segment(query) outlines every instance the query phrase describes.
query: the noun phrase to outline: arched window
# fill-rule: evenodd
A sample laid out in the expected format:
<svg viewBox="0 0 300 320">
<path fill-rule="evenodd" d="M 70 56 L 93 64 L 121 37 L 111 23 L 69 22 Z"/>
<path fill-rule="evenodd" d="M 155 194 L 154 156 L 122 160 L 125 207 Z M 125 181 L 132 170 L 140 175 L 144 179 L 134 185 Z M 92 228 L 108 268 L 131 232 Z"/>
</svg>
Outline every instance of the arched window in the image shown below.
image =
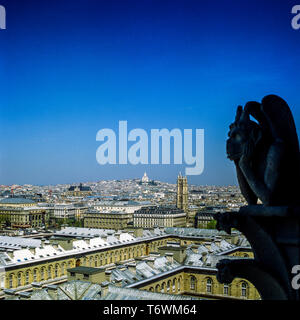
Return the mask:
<svg viewBox="0 0 300 320">
<path fill-rule="evenodd" d="M 55 277 L 56 279 L 59 275 L 59 269 L 58 271 L 59 266 L 57 263 L 55 266 Z"/>
<path fill-rule="evenodd" d="M 170 290 L 171 284 L 171 280 L 168 280 L 167 285 L 167 292 L 171 291 Z"/>
<path fill-rule="evenodd" d="M 196 288 L 196 278 L 193 276 L 191 276 L 190 281 L 190 288 L 191 290 L 195 290 Z"/>
<path fill-rule="evenodd" d="M 10 274 L 9 279 L 9 287 L 10 289 L 13 288 L 13 276 L 14 275 Z"/>
<path fill-rule="evenodd" d="M 29 283 L 29 271 L 27 271 L 25 275 L 25 285 L 28 285 Z"/>
<path fill-rule="evenodd" d="M 37 280 L 37 269 L 34 269 L 33 276 L 33 281 L 36 282 Z"/>
<path fill-rule="evenodd" d="M 229 285 L 228 284 L 224 284 L 223 289 L 223 294 L 225 295 L 229 295 Z"/>
<path fill-rule="evenodd" d="M 212 293 L 212 279 L 210 278 L 208 278 L 206 282 L 206 289 L 207 293 Z"/>
<path fill-rule="evenodd" d="M 178 290 L 180 293 L 181 287 L 181 276 L 178 280 Z"/>
<path fill-rule="evenodd" d="M 22 284 L 22 274 L 20 273 L 18 273 L 18 286 L 21 286 Z"/>
<path fill-rule="evenodd" d="M 49 266 L 48 269 L 48 279 L 52 279 L 51 268 L 51 266 Z"/>
<path fill-rule="evenodd" d="M 246 282 L 242 282 L 241 285 L 241 296 L 245 298 L 247 297 L 248 293 L 248 284 Z"/>
<path fill-rule="evenodd" d="M 161 292 L 164 293 L 165 291 L 165 282 L 163 282 L 161 286 Z"/>
<path fill-rule="evenodd" d="M 65 273 L 65 264 L 64 262 L 61 266 L 61 274 L 64 275 Z"/>
<path fill-rule="evenodd" d="M 176 278 L 174 278 L 173 280 L 172 289 L 174 293 L 176 290 Z"/>
<path fill-rule="evenodd" d="M 44 276 L 45 272 L 43 271 L 45 271 L 43 267 L 41 270 L 41 281 L 44 281 Z"/>
</svg>

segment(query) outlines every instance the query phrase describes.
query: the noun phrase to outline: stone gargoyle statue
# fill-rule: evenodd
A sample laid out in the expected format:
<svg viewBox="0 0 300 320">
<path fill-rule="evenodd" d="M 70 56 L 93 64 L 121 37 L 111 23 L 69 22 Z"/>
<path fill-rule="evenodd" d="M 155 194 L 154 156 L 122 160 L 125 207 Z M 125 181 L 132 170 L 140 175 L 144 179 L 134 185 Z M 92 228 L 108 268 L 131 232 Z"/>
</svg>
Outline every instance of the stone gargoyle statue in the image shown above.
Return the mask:
<svg viewBox="0 0 300 320">
<path fill-rule="evenodd" d="M 300 176 L 300 167 L 299 144 L 295 125 L 292 114 L 288 105 L 283 99 L 275 95 L 268 95 L 262 99 L 261 103 L 252 101 L 248 102 L 243 109 L 240 105 L 237 109 L 235 121 L 230 126 L 229 137 L 226 148 L 228 158 L 235 163 L 239 185 L 242 193 L 249 205 L 256 205 L 259 198 L 264 206 L 273 206 L 296 205 L 300 204 L 299 188 Z M 256 121 L 250 120 L 251 115 Z"/>
</svg>

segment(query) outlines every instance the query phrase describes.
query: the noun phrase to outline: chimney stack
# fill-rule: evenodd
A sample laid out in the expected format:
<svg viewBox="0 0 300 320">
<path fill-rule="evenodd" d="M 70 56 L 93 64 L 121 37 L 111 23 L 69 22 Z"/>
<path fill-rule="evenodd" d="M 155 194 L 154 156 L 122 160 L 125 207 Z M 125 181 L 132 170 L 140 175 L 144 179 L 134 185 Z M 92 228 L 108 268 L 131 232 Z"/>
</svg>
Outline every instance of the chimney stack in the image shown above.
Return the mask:
<svg viewBox="0 0 300 320">
<path fill-rule="evenodd" d="M 36 253 L 36 248 L 34 247 L 30 247 L 29 249 L 32 254 L 35 255 Z"/>
<path fill-rule="evenodd" d="M 207 259 L 207 252 L 203 251 L 205 252 L 202 252 L 202 261 L 205 263 Z"/>
<path fill-rule="evenodd" d="M 148 265 L 152 268 L 154 268 L 154 266 L 155 258 L 153 257 L 149 257 L 151 258 L 147 258 L 147 260 L 146 260 Z"/>
<path fill-rule="evenodd" d="M 132 272 L 135 276 L 136 274 L 136 264 L 135 263 L 131 263 L 127 265 L 130 272 Z"/>
<path fill-rule="evenodd" d="M 173 264 L 174 260 L 173 259 L 174 254 L 170 252 L 166 252 L 168 253 L 165 253 L 165 255 L 167 259 L 168 262 L 172 264 Z"/>
<path fill-rule="evenodd" d="M 57 294 L 58 296 L 57 292 L 58 290 L 56 289 L 58 289 L 57 285 L 47 285 L 47 290 L 49 295 L 55 300 L 57 300 Z"/>
<path fill-rule="evenodd" d="M 105 275 L 106 281 L 110 283 L 111 281 L 111 272 L 112 271 L 109 270 L 105 271 Z"/>
<path fill-rule="evenodd" d="M 102 282 L 101 285 L 101 296 L 102 298 L 106 296 L 108 293 L 108 289 L 109 283 L 105 281 L 106 282 Z"/>
<path fill-rule="evenodd" d="M 18 293 L 19 298 L 20 296 L 20 300 L 30 300 L 31 296 L 32 295 L 28 292 L 20 292 L 21 293 Z"/>
</svg>

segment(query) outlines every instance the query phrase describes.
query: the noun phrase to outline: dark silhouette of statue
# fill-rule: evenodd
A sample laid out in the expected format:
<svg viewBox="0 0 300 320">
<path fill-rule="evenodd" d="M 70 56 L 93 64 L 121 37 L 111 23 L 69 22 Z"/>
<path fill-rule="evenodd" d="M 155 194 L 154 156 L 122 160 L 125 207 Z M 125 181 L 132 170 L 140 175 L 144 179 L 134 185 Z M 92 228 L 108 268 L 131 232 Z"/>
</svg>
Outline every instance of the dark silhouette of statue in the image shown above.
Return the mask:
<svg viewBox="0 0 300 320">
<path fill-rule="evenodd" d="M 261 103 L 255 102 L 248 102 L 243 109 L 240 105 L 237 109 L 235 121 L 230 125 L 229 138 L 227 141 L 227 154 L 229 159 L 234 161 L 237 172 L 237 176 L 241 191 L 248 204 L 256 204 L 259 198 L 265 206 L 293 205 L 300 204 L 300 197 L 296 186 L 300 180 L 300 167 L 299 144 L 296 130 L 292 114 L 286 102 L 276 95 L 269 95 L 264 97 Z M 257 122 L 250 120 L 251 115 Z"/>
<path fill-rule="evenodd" d="M 214 217 L 217 221 L 217 229 L 230 233 L 232 228 L 239 230 L 245 235 L 252 247 L 254 259 L 224 259 L 219 261 L 217 265 L 218 270 L 217 277 L 219 282 L 228 284 L 235 278 L 243 278 L 253 283 L 264 300 L 295 300 L 300 301 L 300 291 L 293 287 L 293 268 L 300 264 L 300 198 L 299 193 L 300 171 L 300 163 L 299 144 L 294 121 L 289 107 L 285 101 L 276 95 L 268 95 L 260 102 L 248 102 L 243 109 L 240 105 L 237 109 L 235 121 L 230 125 L 229 138 L 226 146 L 228 158 L 235 163 L 240 190 L 249 204 L 240 208 L 238 212 L 234 211 L 215 213 Z M 257 204 L 259 198 L 263 204 Z"/>
</svg>

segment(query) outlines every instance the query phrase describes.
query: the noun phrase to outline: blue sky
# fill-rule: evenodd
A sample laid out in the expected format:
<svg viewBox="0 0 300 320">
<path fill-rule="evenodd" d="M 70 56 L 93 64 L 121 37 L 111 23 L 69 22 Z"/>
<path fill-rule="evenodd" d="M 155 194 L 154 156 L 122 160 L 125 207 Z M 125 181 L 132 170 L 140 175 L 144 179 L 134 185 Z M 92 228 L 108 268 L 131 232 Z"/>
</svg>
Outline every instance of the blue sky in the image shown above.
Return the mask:
<svg viewBox="0 0 300 320">
<path fill-rule="evenodd" d="M 251 100 L 260 100 L 266 95 L 272 93 L 282 96 L 290 105 L 298 131 L 300 126 L 299 64 L 300 48 L 300 32 L 291 28 L 291 9 L 298 1 L 276 0 L 268 1 L 230 0 L 224 1 L 128 0 L 118 1 L 84 0 L 21 1 L 0 1 L 7 9 L 7 30 L 0 30 L 0 184 L 53 184 L 141 177 L 146 170 L 150 178 L 171 182 L 175 182 L 179 171 L 184 172 L 185 165 L 112 165 L 100 166 L 96 160 L 96 151 L 100 143 L 96 141 L 96 132 L 103 128 L 113 128 L 117 134 L 118 120 L 128 120 L 128 129 L 142 128 L 149 132 L 151 128 L 189 129 L 203 128 L 205 132 L 205 168 L 202 175 L 188 177 L 190 183 L 202 185 L 224 185 L 236 183 L 234 166 L 225 156 L 225 144 L 229 125 L 234 118 L 236 106 Z"/>
</svg>

